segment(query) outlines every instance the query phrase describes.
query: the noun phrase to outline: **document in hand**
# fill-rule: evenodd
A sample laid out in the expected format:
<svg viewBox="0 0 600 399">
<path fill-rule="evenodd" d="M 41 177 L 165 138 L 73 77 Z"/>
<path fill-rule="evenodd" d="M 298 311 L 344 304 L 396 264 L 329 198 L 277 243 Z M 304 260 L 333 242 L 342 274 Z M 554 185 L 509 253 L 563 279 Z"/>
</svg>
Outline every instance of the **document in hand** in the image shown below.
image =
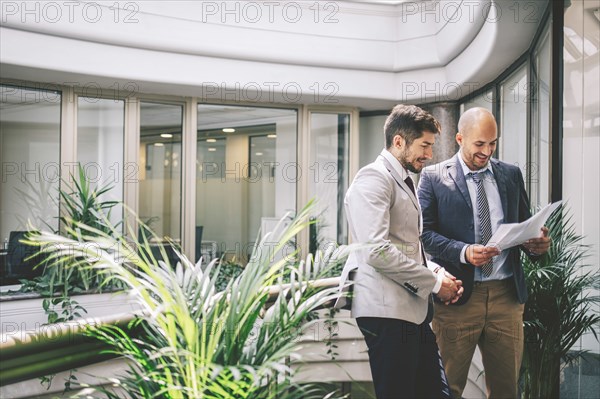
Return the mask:
<svg viewBox="0 0 600 399">
<path fill-rule="evenodd" d="M 502 250 L 523 244 L 530 239 L 540 237 L 540 231 L 548 218 L 560 205 L 563 201 L 559 201 L 554 203 L 549 204 L 527 220 L 521 223 L 504 224 L 500 225 L 487 244 L 489 246 L 495 246 Z"/>
</svg>

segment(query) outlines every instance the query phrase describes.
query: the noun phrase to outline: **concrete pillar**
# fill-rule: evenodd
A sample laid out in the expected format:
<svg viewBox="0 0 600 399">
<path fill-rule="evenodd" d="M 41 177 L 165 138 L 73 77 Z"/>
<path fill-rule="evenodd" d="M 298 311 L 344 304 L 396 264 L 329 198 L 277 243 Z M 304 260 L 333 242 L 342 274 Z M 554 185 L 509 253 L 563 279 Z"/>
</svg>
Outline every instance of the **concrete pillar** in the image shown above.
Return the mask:
<svg viewBox="0 0 600 399">
<path fill-rule="evenodd" d="M 428 164 L 438 163 L 452 157 L 458 150 L 458 144 L 456 143 L 455 136 L 458 129 L 457 127 L 458 123 L 460 107 L 458 103 L 444 102 L 439 103 L 425 104 L 419 106 L 433 115 L 441 125 L 442 131 L 440 135 L 436 138 L 436 142 L 433 148 L 433 159 Z"/>
</svg>

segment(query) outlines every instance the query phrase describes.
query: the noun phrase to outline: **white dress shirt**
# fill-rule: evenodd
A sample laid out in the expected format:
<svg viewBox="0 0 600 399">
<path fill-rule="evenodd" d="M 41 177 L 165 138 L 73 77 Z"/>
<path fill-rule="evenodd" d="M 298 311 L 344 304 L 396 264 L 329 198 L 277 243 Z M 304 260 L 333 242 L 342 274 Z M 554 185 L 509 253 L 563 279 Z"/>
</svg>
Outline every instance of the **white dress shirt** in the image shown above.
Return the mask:
<svg viewBox="0 0 600 399">
<path fill-rule="evenodd" d="M 464 174 L 469 192 L 473 211 L 475 231 L 475 241 L 479 244 L 481 236 L 479 217 L 477 210 L 477 191 L 476 184 L 469 173 L 486 173 L 483 183 L 489 207 L 492 235 L 504 221 L 504 217 L 502 205 L 496 180 L 490 163 L 480 170 L 472 171 L 468 168 L 462 157 L 462 153 L 459 151 L 458 158 Z M 493 270 L 489 277 L 484 276 L 480 267 L 475 268 L 474 280 L 479 281 L 502 280 L 512 276 L 512 271 L 506 262 L 509 252 L 508 250 L 504 250 L 497 256 L 493 258 Z M 461 252 L 461 262 L 466 264 L 466 250 L 469 245 L 465 245 Z"/>
</svg>

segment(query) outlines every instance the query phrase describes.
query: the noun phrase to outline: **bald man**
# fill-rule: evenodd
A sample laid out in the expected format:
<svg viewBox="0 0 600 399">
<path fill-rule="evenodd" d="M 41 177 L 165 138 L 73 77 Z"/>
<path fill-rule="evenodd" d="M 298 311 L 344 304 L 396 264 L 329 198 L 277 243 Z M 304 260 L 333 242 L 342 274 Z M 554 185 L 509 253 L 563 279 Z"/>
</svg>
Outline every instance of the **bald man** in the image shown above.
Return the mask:
<svg viewBox="0 0 600 399">
<path fill-rule="evenodd" d="M 462 298 L 452 305 L 436 304 L 432 323 L 453 396 L 460 399 L 467 381 L 468 372 L 475 348 L 479 346 L 482 355 L 489 398 L 518 398 L 518 381 L 523 349 L 523 312 L 527 294 L 523 270 L 520 261 L 520 250 L 535 258 L 548 251 L 551 242 L 546 227 L 541 230 L 539 238 L 533 239 L 520 247 L 514 247 L 500 252 L 487 241 L 500 224 L 522 222 L 530 217 L 530 205 L 520 168 L 491 158 L 497 146 L 497 126 L 494 116 L 484 108 L 472 108 L 461 116 L 456 137 L 460 151 L 450 159 L 427 168 L 422 173 L 418 191 L 418 195 L 423 215 L 423 230 L 422 239 L 426 252 L 432 256 L 432 260 L 463 281 L 464 291 Z"/>
</svg>

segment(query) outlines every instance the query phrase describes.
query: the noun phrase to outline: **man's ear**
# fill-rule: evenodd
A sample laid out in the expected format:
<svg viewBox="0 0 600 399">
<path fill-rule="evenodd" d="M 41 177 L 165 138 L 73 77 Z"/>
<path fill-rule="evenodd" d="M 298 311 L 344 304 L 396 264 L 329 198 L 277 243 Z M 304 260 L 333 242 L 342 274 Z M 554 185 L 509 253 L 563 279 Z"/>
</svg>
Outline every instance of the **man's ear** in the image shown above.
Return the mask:
<svg viewBox="0 0 600 399">
<path fill-rule="evenodd" d="M 398 134 L 394 136 L 393 140 L 393 144 L 395 147 L 404 148 L 405 144 L 405 139 L 400 135 Z"/>
<path fill-rule="evenodd" d="M 462 146 L 463 136 L 460 132 L 457 132 L 455 136 L 456 142 L 460 145 L 458 146 Z"/>
</svg>

